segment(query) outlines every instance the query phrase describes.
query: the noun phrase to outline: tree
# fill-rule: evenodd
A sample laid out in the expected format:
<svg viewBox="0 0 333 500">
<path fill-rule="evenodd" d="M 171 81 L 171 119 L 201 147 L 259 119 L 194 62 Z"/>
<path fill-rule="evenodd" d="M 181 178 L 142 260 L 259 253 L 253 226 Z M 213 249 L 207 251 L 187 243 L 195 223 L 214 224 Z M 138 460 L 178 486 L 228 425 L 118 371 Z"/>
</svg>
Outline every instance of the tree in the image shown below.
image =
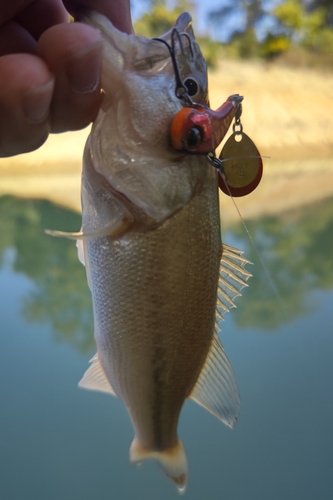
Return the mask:
<svg viewBox="0 0 333 500">
<path fill-rule="evenodd" d="M 134 24 L 135 32 L 139 35 L 150 37 L 150 38 L 157 37 L 170 30 L 174 25 L 176 19 L 182 12 L 187 11 L 192 13 L 195 12 L 195 7 L 191 0 L 175 0 L 172 7 L 166 0 L 150 0 L 149 3 L 150 6 L 147 12 Z M 217 64 L 221 47 L 219 43 L 212 40 L 207 37 L 196 37 L 206 62 L 209 67 L 214 68 Z"/>
<path fill-rule="evenodd" d="M 228 27 L 227 36 L 229 41 L 236 49 L 236 53 L 243 58 L 249 58 L 258 55 L 259 51 L 259 44 L 257 34 L 257 30 L 259 29 L 262 22 L 269 14 L 265 7 L 265 0 L 224 0 L 221 6 L 209 14 L 209 18 L 213 23 L 226 33 L 226 27 Z"/>
<path fill-rule="evenodd" d="M 322 0 L 319 2 L 307 2 L 304 0 L 287 0 L 277 6 L 273 12 L 277 19 L 280 32 L 289 38 L 292 42 L 302 46 L 310 50 L 325 54 L 329 54 L 333 52 L 333 29 L 327 23 L 328 10 L 323 7 L 317 6 L 315 9 L 315 5 L 332 3 L 332 1 Z"/>
<path fill-rule="evenodd" d="M 194 6 L 191 0 L 179 0 L 175 1 L 173 6 L 169 7 L 169 6 L 166 0 L 150 0 L 147 2 L 149 6 L 146 13 L 134 24 L 135 31 L 139 35 L 147 36 L 151 38 L 159 36 L 170 30 L 174 25 L 176 19 L 182 12 L 187 11 L 191 12 L 194 10 Z"/>
<path fill-rule="evenodd" d="M 311 12 L 317 9 L 322 8 L 324 9 L 325 13 L 325 25 L 333 27 L 333 1 L 331 0 L 304 0 L 304 5 L 307 11 Z"/>
</svg>

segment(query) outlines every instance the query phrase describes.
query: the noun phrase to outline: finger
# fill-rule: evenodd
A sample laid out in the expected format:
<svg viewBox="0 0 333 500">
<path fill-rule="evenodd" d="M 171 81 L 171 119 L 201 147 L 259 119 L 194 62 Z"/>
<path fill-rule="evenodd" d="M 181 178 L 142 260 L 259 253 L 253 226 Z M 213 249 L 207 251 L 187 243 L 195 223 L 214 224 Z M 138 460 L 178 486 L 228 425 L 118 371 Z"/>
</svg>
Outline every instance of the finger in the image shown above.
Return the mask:
<svg viewBox="0 0 333 500">
<path fill-rule="evenodd" d="M 90 27 L 79 23 L 55 25 L 42 35 L 38 43 L 37 53 L 45 60 L 55 77 L 55 86 L 54 95 L 51 107 L 51 132 L 59 132 L 70 130 L 76 130 L 86 126 L 95 119 L 101 103 L 100 84 L 100 77 L 103 43 L 99 33 Z"/>
<path fill-rule="evenodd" d="M 12 54 L 0 58 L 0 72 L 1 76 L 0 95 L 0 157 L 10 156 L 34 150 L 41 146 L 45 141 L 49 132 L 49 110 L 53 92 L 54 80 L 52 75 L 44 62 L 34 55 L 26 54 Z"/>
<path fill-rule="evenodd" d="M 14 20 L 24 27 L 37 41 L 41 34 L 53 25 L 68 22 L 70 18 L 61 0 L 36 0 L 29 5 L 17 15 Z"/>
<path fill-rule="evenodd" d="M 111 1 L 107 0 L 64 0 L 64 3 L 69 12 L 76 18 L 80 11 L 83 7 L 97 11 L 100 13 L 105 15 L 114 25 L 118 29 L 126 33 L 134 33 L 131 17 L 130 8 L 130 0 L 115 0 Z"/>
<path fill-rule="evenodd" d="M 17 53 L 35 53 L 36 51 L 37 42 L 21 25 L 14 21 L 12 21 L 7 23 L 0 27 L 0 56 L 8 54 Z"/>
<path fill-rule="evenodd" d="M 54 24 L 58 24 L 62 22 L 69 22 L 69 14 L 65 9 L 61 0 L 36 0 L 28 5 L 24 5 L 29 2 L 18 2 L 15 0 L 7 3 L 5 7 L 0 7 L 0 18 L 10 11 L 12 19 L 0 25 L 0 56 L 6 54 L 23 52 L 36 53 L 37 40 L 41 34 Z"/>
<path fill-rule="evenodd" d="M 9 21 L 13 19 L 17 14 L 23 10 L 28 6 L 33 3 L 34 0 L 12 0 L 5 2 L 0 2 L 2 3 L 0 11 L 0 25 L 4 24 Z"/>
</svg>

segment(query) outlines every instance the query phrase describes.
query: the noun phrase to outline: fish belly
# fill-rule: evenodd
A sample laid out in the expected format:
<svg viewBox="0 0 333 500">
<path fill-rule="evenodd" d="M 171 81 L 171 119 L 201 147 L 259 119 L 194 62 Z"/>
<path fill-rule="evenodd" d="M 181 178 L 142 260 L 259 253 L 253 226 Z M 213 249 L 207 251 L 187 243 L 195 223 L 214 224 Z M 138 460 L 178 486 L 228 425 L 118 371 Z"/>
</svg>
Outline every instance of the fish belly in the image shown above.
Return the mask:
<svg viewBox="0 0 333 500">
<path fill-rule="evenodd" d="M 200 194 L 194 196 L 186 206 L 156 229 L 143 232 L 129 233 L 116 239 L 100 237 L 89 242 L 88 249 L 95 324 L 95 335 L 99 357 L 105 372 L 117 396 L 124 401 L 133 423 L 137 438 L 146 450 L 162 450 L 177 445 L 177 425 L 181 407 L 195 385 L 208 353 L 213 338 L 221 245 L 217 188 L 216 176 L 211 173 L 206 178 Z"/>
</svg>

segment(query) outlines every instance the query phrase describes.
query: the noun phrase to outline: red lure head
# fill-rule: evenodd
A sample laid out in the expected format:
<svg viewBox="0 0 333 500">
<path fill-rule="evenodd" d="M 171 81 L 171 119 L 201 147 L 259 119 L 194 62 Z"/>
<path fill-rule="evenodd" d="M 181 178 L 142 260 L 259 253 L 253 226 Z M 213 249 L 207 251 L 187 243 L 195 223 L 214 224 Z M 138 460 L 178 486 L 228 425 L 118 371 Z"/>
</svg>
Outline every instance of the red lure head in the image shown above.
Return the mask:
<svg viewBox="0 0 333 500">
<path fill-rule="evenodd" d="M 171 142 L 173 147 L 178 150 L 194 154 L 204 154 L 214 151 L 223 139 L 227 132 L 243 98 L 237 94 L 229 97 L 225 103 L 215 111 L 206 106 L 195 104 L 190 107 L 183 107 L 175 116 L 171 125 Z"/>
<path fill-rule="evenodd" d="M 241 131 L 234 129 L 234 133 L 223 147 L 219 160 L 210 163 L 220 172 L 218 183 L 220 188 L 225 194 L 237 197 L 244 196 L 252 192 L 258 185 L 262 176 L 263 168 L 261 156 L 255 145 L 247 135 L 243 133 L 240 121 L 242 96 L 236 94 L 229 97 L 225 103 L 215 111 L 206 106 L 193 103 L 192 105 L 183 108 L 174 116 L 171 126 L 171 145 L 177 150 L 192 154 L 209 154 L 213 153 L 226 134 L 235 116 L 235 125 L 240 125 Z"/>
</svg>

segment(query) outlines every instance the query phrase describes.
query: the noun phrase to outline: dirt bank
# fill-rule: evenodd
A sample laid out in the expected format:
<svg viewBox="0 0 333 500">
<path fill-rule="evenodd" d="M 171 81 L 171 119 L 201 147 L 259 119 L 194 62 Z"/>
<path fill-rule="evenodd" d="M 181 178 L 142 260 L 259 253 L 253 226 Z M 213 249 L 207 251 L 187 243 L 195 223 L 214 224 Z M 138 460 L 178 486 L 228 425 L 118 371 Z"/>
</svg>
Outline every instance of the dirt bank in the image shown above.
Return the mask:
<svg viewBox="0 0 333 500">
<path fill-rule="evenodd" d="M 217 72 L 210 73 L 210 92 L 212 105 L 218 107 L 225 97 L 231 93 L 238 93 L 244 96 L 244 108 L 242 120 L 245 132 L 253 138 L 263 154 L 268 155 L 275 159 L 320 158 L 333 156 L 333 74 L 306 69 L 295 69 L 259 63 L 224 61 Z"/>
<path fill-rule="evenodd" d="M 261 64 L 224 61 L 218 71 L 210 74 L 210 84 L 211 106 L 217 108 L 231 93 L 239 93 L 245 96 L 242 120 L 245 132 L 255 141 L 262 154 L 270 156 L 272 160 L 266 160 L 263 180 L 259 188 L 252 195 L 237 200 L 245 218 L 255 217 L 263 213 L 277 213 L 333 195 L 333 132 L 333 75 L 302 69 L 283 68 Z M 79 132 L 52 136 L 38 151 L 6 159 L 0 159 L 0 194 L 10 194 L 27 197 L 46 198 L 75 210 L 80 211 L 80 176 L 82 152 L 86 138 L 89 132 L 89 128 Z M 222 203 L 226 219 L 234 219 L 236 213 L 227 197 L 223 196 Z"/>
</svg>

